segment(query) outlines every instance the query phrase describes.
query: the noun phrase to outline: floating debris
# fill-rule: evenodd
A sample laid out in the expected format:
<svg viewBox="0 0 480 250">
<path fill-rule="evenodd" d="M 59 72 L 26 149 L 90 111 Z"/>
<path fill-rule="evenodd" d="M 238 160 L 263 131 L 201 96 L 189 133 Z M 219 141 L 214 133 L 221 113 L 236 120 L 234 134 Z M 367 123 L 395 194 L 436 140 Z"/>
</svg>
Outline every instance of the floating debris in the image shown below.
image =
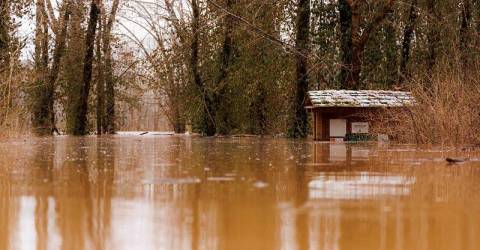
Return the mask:
<svg viewBox="0 0 480 250">
<path fill-rule="evenodd" d="M 148 137 L 151 136 L 168 136 L 175 135 L 175 132 L 171 131 L 119 131 L 115 134 L 118 136 L 140 136 L 147 135 Z"/>
<path fill-rule="evenodd" d="M 470 160 L 468 159 L 470 158 L 452 158 L 448 157 L 447 159 L 446 157 L 446 161 L 450 163 L 462 163 Z"/>
</svg>

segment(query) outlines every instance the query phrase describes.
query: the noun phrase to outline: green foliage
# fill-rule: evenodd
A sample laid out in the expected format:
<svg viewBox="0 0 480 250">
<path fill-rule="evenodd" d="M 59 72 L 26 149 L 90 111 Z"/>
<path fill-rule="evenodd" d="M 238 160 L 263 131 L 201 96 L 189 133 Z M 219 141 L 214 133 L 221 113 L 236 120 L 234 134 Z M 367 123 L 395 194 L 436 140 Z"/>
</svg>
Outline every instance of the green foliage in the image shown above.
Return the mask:
<svg viewBox="0 0 480 250">
<path fill-rule="evenodd" d="M 312 23 L 311 28 L 312 44 L 312 48 L 311 79 L 312 77 L 311 89 L 335 88 L 338 87 L 337 80 L 340 63 L 341 63 L 338 51 L 340 44 L 338 31 L 339 27 L 339 19 L 337 11 L 337 6 L 338 4 L 332 1 L 320 0 L 314 0 L 312 3 Z"/>
<path fill-rule="evenodd" d="M 398 79 L 398 65 L 397 61 L 399 56 L 400 49 L 397 45 L 397 34 L 394 21 L 394 13 L 389 13 L 381 28 L 375 33 L 367 44 L 364 54 L 364 60 L 362 76 L 362 83 L 363 88 L 372 89 L 389 89 L 395 84 Z"/>
</svg>

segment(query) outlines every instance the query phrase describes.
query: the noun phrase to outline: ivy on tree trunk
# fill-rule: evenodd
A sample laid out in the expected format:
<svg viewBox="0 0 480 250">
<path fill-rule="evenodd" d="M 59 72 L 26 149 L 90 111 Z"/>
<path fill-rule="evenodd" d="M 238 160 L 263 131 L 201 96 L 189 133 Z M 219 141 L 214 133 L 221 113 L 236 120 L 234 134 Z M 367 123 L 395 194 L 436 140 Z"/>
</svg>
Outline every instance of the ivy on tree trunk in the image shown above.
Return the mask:
<svg viewBox="0 0 480 250">
<path fill-rule="evenodd" d="M 296 81 L 293 102 L 293 110 L 294 114 L 290 125 L 289 136 L 295 138 L 303 138 L 307 136 L 308 132 L 308 118 L 306 110 L 304 106 L 307 96 L 309 85 L 308 68 L 308 60 L 310 44 L 310 0 L 298 0 L 297 5 L 296 41 L 296 49 L 298 52 L 296 55 Z"/>
<path fill-rule="evenodd" d="M 76 108 L 74 115 L 74 127 L 72 133 L 74 135 L 86 135 L 88 132 L 88 121 L 87 117 L 88 111 L 88 100 L 90 88 L 92 77 L 92 73 L 94 52 L 95 36 L 97 25 L 99 13 L 98 0 L 92 0 L 90 10 L 88 25 L 85 40 L 85 48 L 86 46 L 85 54 L 83 72 L 83 83 L 80 94 L 79 103 L 75 106 Z"/>
</svg>

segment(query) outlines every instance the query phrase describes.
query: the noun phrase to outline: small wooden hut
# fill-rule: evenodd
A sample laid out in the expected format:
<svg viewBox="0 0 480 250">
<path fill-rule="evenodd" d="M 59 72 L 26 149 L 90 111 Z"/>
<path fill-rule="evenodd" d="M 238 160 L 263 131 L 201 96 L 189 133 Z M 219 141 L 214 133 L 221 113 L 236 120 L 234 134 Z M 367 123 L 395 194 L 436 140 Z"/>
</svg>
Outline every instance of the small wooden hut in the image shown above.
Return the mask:
<svg viewBox="0 0 480 250">
<path fill-rule="evenodd" d="M 377 114 L 383 110 L 394 108 L 404 108 L 413 104 L 414 99 L 410 92 L 394 91 L 356 90 L 324 90 L 320 91 L 310 91 L 308 94 L 308 99 L 306 103 L 306 107 L 313 115 L 313 139 L 319 141 L 342 141 L 356 136 L 369 135 L 370 124 L 375 121 L 375 116 L 367 120 L 365 113 Z"/>
</svg>

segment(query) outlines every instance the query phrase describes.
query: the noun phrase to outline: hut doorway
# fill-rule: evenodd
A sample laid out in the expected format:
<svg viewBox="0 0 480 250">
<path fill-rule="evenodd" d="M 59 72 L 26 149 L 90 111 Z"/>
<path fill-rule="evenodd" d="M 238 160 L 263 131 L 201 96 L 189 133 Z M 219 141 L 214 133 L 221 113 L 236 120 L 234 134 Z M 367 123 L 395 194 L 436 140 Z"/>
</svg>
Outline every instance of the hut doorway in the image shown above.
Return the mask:
<svg viewBox="0 0 480 250">
<path fill-rule="evenodd" d="M 330 137 L 333 138 L 343 138 L 346 136 L 347 132 L 347 120 L 345 119 L 330 119 L 329 121 L 329 125 Z"/>
</svg>

